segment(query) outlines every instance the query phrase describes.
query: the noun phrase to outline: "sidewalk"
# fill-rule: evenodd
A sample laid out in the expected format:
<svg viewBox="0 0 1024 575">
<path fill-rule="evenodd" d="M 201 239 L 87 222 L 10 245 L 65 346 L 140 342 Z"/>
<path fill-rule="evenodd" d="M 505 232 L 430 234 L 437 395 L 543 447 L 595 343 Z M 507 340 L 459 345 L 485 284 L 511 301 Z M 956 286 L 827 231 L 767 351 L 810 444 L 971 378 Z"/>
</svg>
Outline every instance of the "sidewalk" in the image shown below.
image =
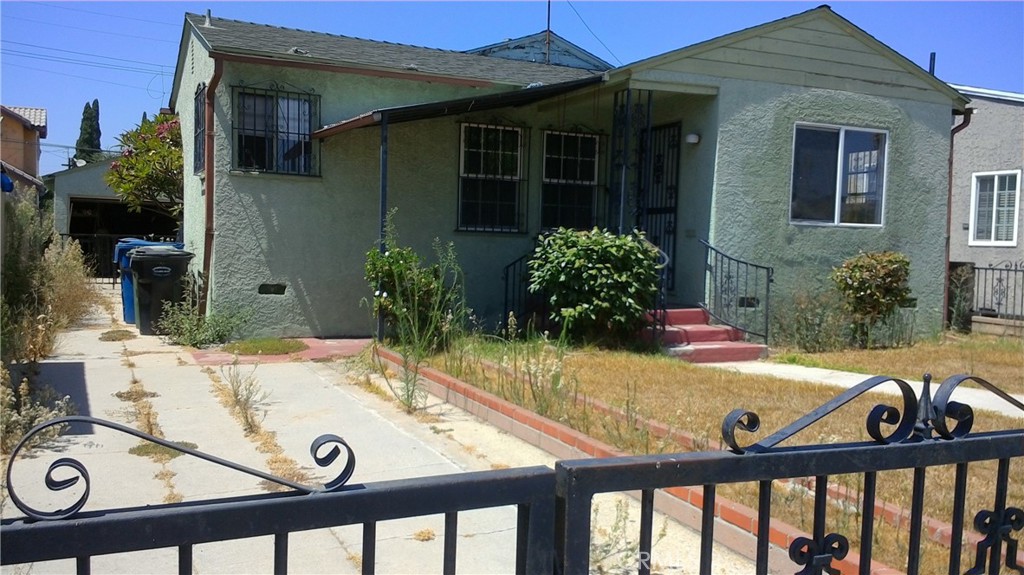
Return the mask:
<svg viewBox="0 0 1024 575">
<path fill-rule="evenodd" d="M 848 389 L 868 379 L 870 375 L 763 361 L 754 362 L 730 362 L 701 364 L 707 367 L 723 369 L 750 374 L 769 375 L 781 378 L 812 382 Z M 952 394 L 952 399 L 971 406 L 975 410 L 983 409 L 1012 417 L 1020 418 L 1024 417 L 1024 412 L 988 390 L 961 384 Z M 901 393 L 897 384 L 889 381 L 872 390 L 897 396 Z M 996 383 L 1002 389 L 1020 402 L 1024 402 L 1024 390 L 1010 388 Z M 922 392 L 923 384 L 920 380 L 907 381 L 919 398 Z M 933 397 L 942 380 L 932 380 L 930 390 Z M 1024 369 L 1024 358 L 1022 358 L 1022 369 Z"/>
<path fill-rule="evenodd" d="M 346 439 L 356 453 L 357 465 L 349 484 L 527 465 L 554 465 L 555 458 L 436 399 L 418 416 L 407 415 L 394 403 L 355 384 L 369 375 L 355 362 L 338 357 L 358 353 L 362 346 L 350 341 L 345 345 L 320 344 L 325 355 L 240 366 L 241 374 L 252 373 L 268 396 L 260 406 L 263 430 L 270 431 L 283 456 L 314 477 L 314 486 L 333 477 L 332 470 L 316 469 L 308 454 L 311 441 L 323 433 L 334 433 Z M 210 364 L 229 363 L 232 358 L 170 346 L 155 336 L 141 336 L 118 342 L 100 341 L 99 336 L 111 329 L 137 330 L 120 322 L 119 295 L 109 286 L 98 285 L 118 302 L 112 311 L 97 310 L 85 323 L 62 334 L 57 354 L 42 365 L 42 381 L 71 396 L 82 414 L 139 427 L 139 404 L 120 399 L 128 389 L 143 390 L 136 398 L 151 403 L 152 419 L 168 440 L 194 442 L 198 450 L 274 474 L 282 461 L 261 451 L 215 394 L 214 378 L 224 378 L 223 368 Z M 85 510 L 102 510 L 175 501 L 191 501 L 265 492 L 258 479 L 183 455 L 162 463 L 128 452 L 140 441 L 105 428 L 75 429 L 48 448 L 81 461 L 91 474 L 91 494 Z M 460 513 L 458 552 L 460 573 L 505 573 L 514 565 L 516 513 L 512 507 Z M 383 573 L 440 572 L 443 547 L 443 516 L 431 516 L 380 523 L 377 532 L 377 571 Z M 291 573 L 358 573 L 361 556 L 361 526 L 296 533 L 289 538 Z M 248 573 L 272 571 L 273 541 L 258 539 L 196 546 L 192 573 Z M 53 509 L 64 506 L 78 494 L 51 494 L 41 480 L 53 457 L 40 450 L 15 462 L 13 484 L 21 497 L 38 508 Z M 699 555 L 699 534 L 668 521 L 666 537 L 653 548 L 662 574 L 691 573 Z M 170 572 L 176 564 L 176 549 L 93 558 L 92 570 L 99 573 Z M 629 504 L 629 538 L 635 540 L 639 507 L 631 498 L 616 495 L 596 498 L 599 509 L 598 525 L 611 526 L 618 500 Z M 715 546 L 715 572 L 724 574 L 752 572 L 752 563 L 723 547 Z M 74 571 L 74 560 L 31 565 L 31 573 L 62 573 Z M 1 509 L 4 518 L 22 515 L 8 500 Z M 25 572 L 25 565 L 2 569 L 4 573 Z M 657 515 L 654 525 L 659 529 L 664 520 Z"/>
</svg>

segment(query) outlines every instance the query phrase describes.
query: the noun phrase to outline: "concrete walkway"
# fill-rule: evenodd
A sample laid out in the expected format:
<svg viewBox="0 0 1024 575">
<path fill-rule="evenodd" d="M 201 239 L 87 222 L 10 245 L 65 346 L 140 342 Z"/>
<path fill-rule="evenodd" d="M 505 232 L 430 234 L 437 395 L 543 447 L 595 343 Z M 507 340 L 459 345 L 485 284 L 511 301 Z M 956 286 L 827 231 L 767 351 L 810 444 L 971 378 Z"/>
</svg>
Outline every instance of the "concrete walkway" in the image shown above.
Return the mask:
<svg viewBox="0 0 1024 575">
<path fill-rule="evenodd" d="M 98 285 L 116 305 L 95 312 L 84 324 L 62 334 L 57 353 L 42 365 L 41 379 L 75 401 L 80 413 L 140 428 L 158 429 L 168 440 L 194 442 L 199 450 L 276 475 L 288 470 L 308 473 L 314 486 L 334 477 L 339 469 L 320 470 L 310 461 L 309 446 L 315 437 L 327 432 L 343 436 L 358 456 L 351 484 L 498 468 L 554 464 L 555 458 L 434 398 L 428 409 L 416 416 L 406 415 L 387 395 L 360 384 L 373 379 L 358 362 L 338 357 L 360 351 L 363 345 L 321 346 L 331 352 L 321 358 L 301 357 L 238 367 L 238 376 L 252 375 L 268 395 L 258 406 L 260 425 L 268 433 L 249 437 L 218 396 L 217 381 L 227 379 L 232 368 L 212 365 L 233 359 L 166 344 L 155 336 L 138 336 L 122 341 L 101 341 L 100 335 L 115 329 L 138 331 L 120 322 L 119 294 L 107 285 Z M 178 501 L 194 501 L 266 492 L 258 479 L 185 456 L 162 462 L 130 452 L 139 440 L 101 427 L 77 429 L 15 463 L 12 484 L 20 496 L 36 508 L 52 510 L 66 506 L 78 493 L 49 493 L 42 479 L 54 456 L 72 457 L 82 462 L 91 474 L 91 494 L 84 510 L 101 510 Z M 516 511 L 512 507 L 461 513 L 459 518 L 458 567 L 460 573 L 507 573 L 514 567 Z M 440 573 L 443 548 L 443 516 L 431 516 L 380 523 L 377 532 L 377 573 Z M 292 573 L 358 573 L 361 560 L 361 526 L 296 533 L 289 538 L 289 566 Z M 251 573 L 272 571 L 273 542 L 268 538 L 196 546 L 193 558 L 192 573 Z M 658 515 L 655 520 L 656 532 L 664 523 L 667 535 L 654 547 L 655 562 L 661 574 L 694 573 L 699 553 L 699 535 Z M 176 549 L 94 557 L 91 570 L 98 573 L 172 572 L 176 567 Z M 619 505 L 628 510 L 627 531 L 610 536 L 636 541 L 639 506 L 629 497 L 613 495 L 597 497 L 597 528 L 609 531 Z M 725 574 L 753 572 L 750 561 L 716 544 L 714 572 Z M 74 560 L 3 568 L 3 573 L 73 573 Z M 0 510 L 3 517 L 18 517 L 20 513 L 6 497 Z M 257 439 L 271 442 L 281 453 L 273 456 Z"/>
<path fill-rule="evenodd" d="M 743 373 L 774 376 L 779 378 L 805 381 L 842 388 L 851 388 L 872 376 L 863 374 L 763 361 L 754 362 L 733 362 L 702 364 L 702 366 L 729 370 Z M 1024 411 L 988 390 L 961 384 L 953 393 L 951 399 L 969 405 L 976 410 L 986 410 L 1017 418 L 1024 420 Z M 992 382 L 1020 402 L 1024 404 L 1024 390 L 1018 382 Z M 901 393 L 897 384 L 890 381 L 877 387 L 874 391 L 896 395 Z M 919 398 L 922 392 L 923 386 L 922 381 L 908 381 Z M 942 380 L 933 380 L 930 387 L 933 397 Z M 1022 358 L 1022 371 L 1024 371 L 1024 358 Z"/>
</svg>

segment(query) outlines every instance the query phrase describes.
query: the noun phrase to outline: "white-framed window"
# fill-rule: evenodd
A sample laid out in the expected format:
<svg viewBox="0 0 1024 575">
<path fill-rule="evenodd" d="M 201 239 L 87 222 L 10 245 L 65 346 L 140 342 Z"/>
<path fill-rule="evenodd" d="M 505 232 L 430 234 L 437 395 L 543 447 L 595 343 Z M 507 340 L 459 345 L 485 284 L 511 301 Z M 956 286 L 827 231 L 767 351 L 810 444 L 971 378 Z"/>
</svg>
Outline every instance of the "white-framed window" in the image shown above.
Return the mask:
<svg viewBox="0 0 1024 575">
<path fill-rule="evenodd" d="M 797 124 L 794 131 L 793 164 L 790 213 L 790 222 L 832 225 L 857 225 L 878 226 L 883 224 L 883 213 L 888 133 L 881 130 L 822 125 Z"/>
<path fill-rule="evenodd" d="M 523 189 L 523 160 L 524 134 L 522 128 L 468 123 L 461 126 L 460 178 L 458 224 L 459 230 L 519 232 L 525 229 Z"/>
<path fill-rule="evenodd" d="M 971 212 L 968 244 L 972 246 L 1017 246 L 1017 238 L 1020 203 L 1021 169 L 1007 171 L 981 172 L 972 174 Z"/>
<path fill-rule="evenodd" d="M 318 142 L 310 137 L 319 122 L 319 96 L 297 92 L 287 92 L 275 89 L 262 89 L 236 87 L 234 91 L 234 105 L 233 128 L 234 136 L 233 167 L 239 170 L 300 175 L 318 175 Z"/>
<path fill-rule="evenodd" d="M 589 229 L 594 227 L 599 145 L 598 136 L 593 134 L 547 131 L 544 135 L 544 156 L 543 183 L 541 193 L 541 228 L 548 229 L 562 227 L 580 229 Z"/>
</svg>

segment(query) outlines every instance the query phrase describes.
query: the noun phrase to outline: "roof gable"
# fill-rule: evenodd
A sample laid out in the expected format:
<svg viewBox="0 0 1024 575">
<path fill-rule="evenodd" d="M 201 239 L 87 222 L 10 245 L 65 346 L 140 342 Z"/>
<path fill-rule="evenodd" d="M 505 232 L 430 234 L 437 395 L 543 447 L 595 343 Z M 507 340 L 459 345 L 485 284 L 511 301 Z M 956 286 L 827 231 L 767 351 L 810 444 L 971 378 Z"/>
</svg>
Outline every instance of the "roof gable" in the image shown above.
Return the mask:
<svg viewBox="0 0 1024 575">
<path fill-rule="evenodd" d="M 192 27 L 203 46 L 212 52 L 217 53 L 270 58 L 285 66 L 291 63 L 314 63 L 391 71 L 416 76 L 429 76 L 470 79 L 513 86 L 523 86 L 534 83 L 552 84 L 579 79 L 591 75 L 588 71 L 572 68 L 496 58 L 460 52 L 370 40 L 310 31 L 272 26 L 186 13 L 186 28 Z"/>
<path fill-rule="evenodd" d="M 542 31 L 535 34 L 508 40 L 465 51 L 469 53 L 514 60 L 537 62 L 547 61 L 551 64 L 601 72 L 609 70 L 613 67 L 607 62 L 551 31 Z"/>
<path fill-rule="evenodd" d="M 952 104 L 961 110 L 967 101 L 965 97 L 906 58 L 832 11 L 827 5 L 809 11 L 723 36 L 625 66 L 613 72 L 631 77 L 657 76 L 661 74 L 686 73 L 846 90 L 856 92 Z"/>
</svg>

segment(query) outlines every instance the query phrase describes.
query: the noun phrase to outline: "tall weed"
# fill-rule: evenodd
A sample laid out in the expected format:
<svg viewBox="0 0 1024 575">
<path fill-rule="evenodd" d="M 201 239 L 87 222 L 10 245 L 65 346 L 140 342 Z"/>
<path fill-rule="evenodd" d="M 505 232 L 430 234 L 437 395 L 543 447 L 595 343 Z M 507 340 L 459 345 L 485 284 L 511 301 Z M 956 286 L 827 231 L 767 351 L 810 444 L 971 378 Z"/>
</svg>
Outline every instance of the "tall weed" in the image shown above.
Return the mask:
<svg viewBox="0 0 1024 575">
<path fill-rule="evenodd" d="M 229 341 L 248 322 L 250 315 L 247 311 L 234 309 L 218 312 L 208 312 L 204 315 L 200 313 L 199 305 L 201 282 L 195 275 L 185 275 L 182 301 L 177 302 L 165 301 L 161 315 L 155 326 L 157 332 L 163 334 L 171 343 L 199 348 Z"/>
</svg>

